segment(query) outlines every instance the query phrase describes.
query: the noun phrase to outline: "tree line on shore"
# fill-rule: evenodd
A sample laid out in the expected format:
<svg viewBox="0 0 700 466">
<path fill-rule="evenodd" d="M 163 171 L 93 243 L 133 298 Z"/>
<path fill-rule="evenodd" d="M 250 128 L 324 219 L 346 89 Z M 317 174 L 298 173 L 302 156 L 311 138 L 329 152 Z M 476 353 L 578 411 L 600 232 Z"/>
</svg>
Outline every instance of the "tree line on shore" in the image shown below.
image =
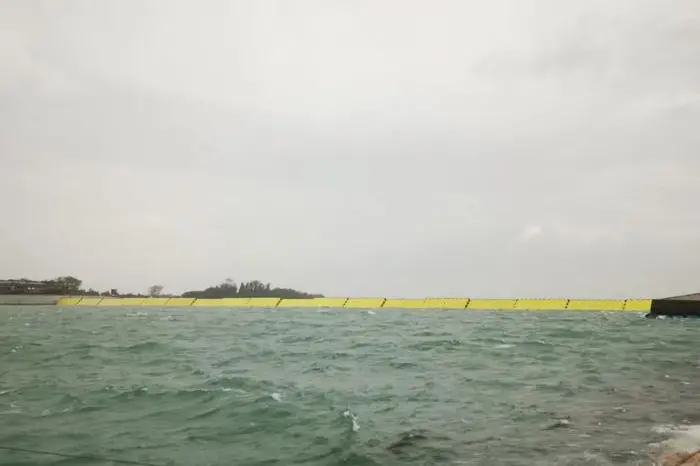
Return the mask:
<svg viewBox="0 0 700 466">
<path fill-rule="evenodd" d="M 82 280 L 72 276 L 64 276 L 48 280 L 32 280 L 25 278 L 4 280 L 0 280 L 0 294 L 65 295 L 83 296 L 142 297 L 154 296 L 171 297 L 180 295 L 164 293 L 163 285 L 151 285 L 146 293 L 121 293 L 116 289 L 111 289 L 107 291 L 98 291 L 91 288 L 87 289 L 82 288 Z M 184 297 L 205 298 L 260 297 L 297 298 L 303 298 L 324 297 L 320 294 L 312 294 L 288 288 L 272 287 L 270 283 L 264 283 L 258 280 L 237 283 L 230 279 L 226 279 L 220 284 L 200 290 L 187 291 L 180 296 Z"/>
</svg>

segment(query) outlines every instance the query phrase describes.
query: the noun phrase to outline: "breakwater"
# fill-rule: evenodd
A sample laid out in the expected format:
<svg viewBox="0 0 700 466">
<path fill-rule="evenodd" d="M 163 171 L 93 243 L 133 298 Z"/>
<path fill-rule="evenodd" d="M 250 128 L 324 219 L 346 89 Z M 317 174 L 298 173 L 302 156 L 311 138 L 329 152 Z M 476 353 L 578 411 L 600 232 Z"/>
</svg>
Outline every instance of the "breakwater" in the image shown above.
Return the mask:
<svg viewBox="0 0 700 466">
<path fill-rule="evenodd" d="M 104 307 L 122 306 L 135 307 L 207 307 L 230 308 L 337 308 L 360 309 L 449 309 L 543 311 L 549 310 L 556 311 L 623 311 L 646 312 L 652 309 L 652 299 L 624 299 L 614 300 L 592 299 L 542 299 L 520 298 L 515 299 L 451 298 L 424 298 L 412 299 L 347 297 L 300 299 L 280 298 L 237 298 L 203 299 L 175 297 L 122 298 L 106 297 L 87 297 L 71 296 L 60 298 L 56 304 L 62 306 L 81 306 Z"/>
</svg>

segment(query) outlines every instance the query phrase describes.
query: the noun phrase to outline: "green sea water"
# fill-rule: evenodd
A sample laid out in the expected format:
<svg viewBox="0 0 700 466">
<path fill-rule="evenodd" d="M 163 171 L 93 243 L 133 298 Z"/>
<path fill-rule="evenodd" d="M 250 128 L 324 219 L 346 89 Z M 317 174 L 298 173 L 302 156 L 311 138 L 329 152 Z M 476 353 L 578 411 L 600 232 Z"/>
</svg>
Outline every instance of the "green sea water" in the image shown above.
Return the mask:
<svg viewBox="0 0 700 466">
<path fill-rule="evenodd" d="M 352 466 L 401 465 L 644 465 L 666 440 L 700 424 L 698 320 L 649 320 L 636 313 L 352 310 L 106 309 L 0 306 L 0 446 L 135 461 L 159 465 Z M 110 465 L 108 460 L 64 458 L 36 453 L 0 450 L 0 465 Z"/>
</svg>

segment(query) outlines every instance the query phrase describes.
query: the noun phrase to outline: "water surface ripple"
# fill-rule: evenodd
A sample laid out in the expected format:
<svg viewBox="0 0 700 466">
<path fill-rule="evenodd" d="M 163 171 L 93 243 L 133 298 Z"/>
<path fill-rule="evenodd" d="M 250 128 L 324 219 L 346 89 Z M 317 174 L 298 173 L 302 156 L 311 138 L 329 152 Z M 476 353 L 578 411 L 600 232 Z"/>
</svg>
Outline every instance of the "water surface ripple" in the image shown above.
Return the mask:
<svg viewBox="0 0 700 466">
<path fill-rule="evenodd" d="M 136 309 L 78 309 L 47 307 L 0 307 L 0 445 L 174 465 L 306 465 L 624 465 L 642 464 L 666 434 L 662 426 L 700 424 L 697 395 L 700 384 L 697 350 L 698 321 L 649 321 L 637 313 L 311 310 Z M 111 463 L 92 460 L 70 460 L 27 453 L 0 452 L 0 465 L 102 465 Z"/>
</svg>

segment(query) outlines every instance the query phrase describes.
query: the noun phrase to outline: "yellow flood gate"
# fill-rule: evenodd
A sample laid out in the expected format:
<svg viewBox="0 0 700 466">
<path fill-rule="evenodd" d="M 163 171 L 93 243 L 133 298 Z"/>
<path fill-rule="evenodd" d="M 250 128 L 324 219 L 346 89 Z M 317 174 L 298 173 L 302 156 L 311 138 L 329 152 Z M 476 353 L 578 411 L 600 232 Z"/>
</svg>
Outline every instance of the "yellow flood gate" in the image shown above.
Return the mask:
<svg viewBox="0 0 700 466">
<path fill-rule="evenodd" d="M 386 300 L 386 298 L 349 298 L 345 303 L 344 307 L 347 308 L 372 309 L 377 309 L 381 308 Z"/>
<path fill-rule="evenodd" d="M 130 298 L 104 298 L 99 304 L 99 306 L 142 306 L 146 298 L 142 297 L 138 297 L 134 298 L 128 297 Z"/>
<path fill-rule="evenodd" d="M 316 307 L 335 308 L 341 308 L 345 305 L 349 298 L 344 297 L 340 298 L 339 296 L 335 298 L 315 298 L 314 300 L 316 303 Z"/>
<path fill-rule="evenodd" d="M 425 308 L 424 305 L 425 299 L 403 299 L 389 298 L 391 299 L 386 299 L 382 307 L 390 309 L 421 309 Z"/>
<path fill-rule="evenodd" d="M 469 302 L 469 298 L 426 298 L 423 306 L 427 309 L 465 309 Z"/>
<path fill-rule="evenodd" d="M 197 307 L 231 307 L 233 308 L 248 307 L 249 305 L 250 298 L 233 298 L 207 299 L 201 298 L 203 299 L 196 299 L 192 305 L 192 306 Z"/>
<path fill-rule="evenodd" d="M 191 306 L 194 302 L 196 298 L 178 297 L 172 297 L 167 301 L 166 306 L 173 307 L 187 307 Z"/>
<path fill-rule="evenodd" d="M 518 300 L 512 299 L 472 299 L 468 302 L 467 307 L 468 309 L 483 310 L 511 310 L 515 309 L 516 301 Z"/>
<path fill-rule="evenodd" d="M 620 311 L 624 309 L 625 304 L 625 300 L 607 300 L 575 299 L 570 300 L 567 308 L 568 310 L 589 311 Z"/>
<path fill-rule="evenodd" d="M 281 299 L 277 307 L 282 308 L 301 308 L 318 307 L 318 304 L 315 299 L 311 298 L 307 299 L 303 298 L 295 299 L 297 298 L 284 298 L 286 299 Z"/>
<path fill-rule="evenodd" d="M 105 298 L 99 297 L 84 297 L 75 305 L 84 306 L 96 306 L 100 304 L 100 302 Z"/>
<path fill-rule="evenodd" d="M 256 307 L 273 308 L 277 307 L 281 300 L 280 298 L 257 297 L 259 298 L 249 298 L 249 303 L 247 304 L 251 307 Z"/>
<path fill-rule="evenodd" d="M 622 310 L 629 311 L 645 312 L 651 310 L 652 300 L 650 299 L 629 299 L 625 301 L 624 309 Z"/>
<path fill-rule="evenodd" d="M 142 305 L 145 306 L 161 306 L 159 307 L 165 306 L 170 298 L 166 297 L 150 297 L 143 300 Z"/>
<path fill-rule="evenodd" d="M 569 299 L 518 299 L 515 303 L 515 309 L 522 310 L 566 310 L 569 302 Z"/>
<path fill-rule="evenodd" d="M 56 304 L 60 306 L 73 306 L 78 305 L 78 304 L 82 298 L 80 297 L 63 297 L 58 300 Z"/>
<path fill-rule="evenodd" d="M 452 309 L 487 310 L 509 310 L 532 311 L 546 310 L 597 311 L 620 311 L 647 312 L 651 310 L 653 299 L 624 299 L 612 300 L 590 299 L 540 299 L 530 298 L 506 299 L 434 298 L 414 298 L 410 299 L 361 297 L 355 298 L 340 297 L 322 298 L 282 298 L 264 297 L 242 298 L 203 298 L 199 299 L 184 297 L 121 297 L 65 296 L 57 299 L 56 304 L 62 306 L 96 306 L 103 307 L 126 306 L 173 307 L 261 308 L 300 308 L 403 309 L 443 310 Z"/>
</svg>

